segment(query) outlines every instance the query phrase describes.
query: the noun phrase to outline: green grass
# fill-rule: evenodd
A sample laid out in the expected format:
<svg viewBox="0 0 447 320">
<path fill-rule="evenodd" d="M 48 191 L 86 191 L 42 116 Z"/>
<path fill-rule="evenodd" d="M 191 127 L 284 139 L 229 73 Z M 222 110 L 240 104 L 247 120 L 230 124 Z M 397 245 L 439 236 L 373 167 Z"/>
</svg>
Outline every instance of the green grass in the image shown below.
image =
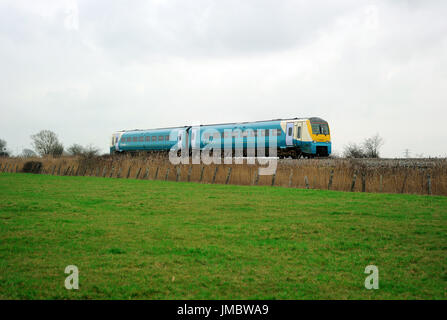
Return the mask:
<svg viewBox="0 0 447 320">
<path fill-rule="evenodd" d="M 446 299 L 447 197 L 350 193 L 327 191 L 291 189 L 276 187 L 251 187 L 84 177 L 64 177 L 24 174 L 0 174 L 0 299 L 200 299 Z M 380 290 L 364 289 L 365 267 L 371 264 L 379 266 Z M 66 290 L 64 269 L 68 264 L 79 267 L 79 290 Z"/>
</svg>

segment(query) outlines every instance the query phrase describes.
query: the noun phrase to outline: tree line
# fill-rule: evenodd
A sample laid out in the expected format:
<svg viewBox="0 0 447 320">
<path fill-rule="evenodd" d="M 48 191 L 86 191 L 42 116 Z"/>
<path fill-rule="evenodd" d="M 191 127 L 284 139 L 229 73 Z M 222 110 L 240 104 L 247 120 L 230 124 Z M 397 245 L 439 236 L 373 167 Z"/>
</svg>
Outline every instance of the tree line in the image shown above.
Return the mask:
<svg viewBox="0 0 447 320">
<path fill-rule="evenodd" d="M 42 130 L 31 136 L 33 149 L 23 149 L 21 156 L 24 157 L 32 157 L 39 156 L 44 157 L 48 156 L 57 157 L 61 156 L 65 154 L 75 156 L 80 156 L 91 157 L 99 155 L 100 149 L 92 145 L 83 146 L 75 143 L 65 149 L 57 134 L 49 130 Z M 0 156 L 10 156 L 11 152 L 7 150 L 7 145 L 6 140 L 0 139 Z"/>
</svg>

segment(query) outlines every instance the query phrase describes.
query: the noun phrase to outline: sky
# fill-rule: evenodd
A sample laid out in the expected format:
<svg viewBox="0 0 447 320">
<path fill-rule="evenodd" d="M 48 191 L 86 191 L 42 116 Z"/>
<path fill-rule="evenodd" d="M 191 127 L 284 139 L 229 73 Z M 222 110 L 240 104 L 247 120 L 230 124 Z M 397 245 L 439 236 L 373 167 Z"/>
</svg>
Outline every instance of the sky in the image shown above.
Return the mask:
<svg viewBox="0 0 447 320">
<path fill-rule="evenodd" d="M 327 120 L 331 128 L 333 151 L 340 154 L 347 143 L 358 143 L 377 133 L 384 138 L 381 156 L 386 157 L 403 157 L 406 148 L 414 156 L 447 156 L 447 1 L 398 0 L 386 1 L 340 0 L 336 1 L 262 0 L 152 0 L 113 1 L 109 0 L 0 0 L 0 138 L 7 141 L 9 149 L 17 154 L 25 148 L 31 148 L 31 135 L 43 129 L 55 131 L 66 148 L 74 143 L 94 145 L 108 153 L 111 134 L 117 130 L 317 116 Z"/>
</svg>

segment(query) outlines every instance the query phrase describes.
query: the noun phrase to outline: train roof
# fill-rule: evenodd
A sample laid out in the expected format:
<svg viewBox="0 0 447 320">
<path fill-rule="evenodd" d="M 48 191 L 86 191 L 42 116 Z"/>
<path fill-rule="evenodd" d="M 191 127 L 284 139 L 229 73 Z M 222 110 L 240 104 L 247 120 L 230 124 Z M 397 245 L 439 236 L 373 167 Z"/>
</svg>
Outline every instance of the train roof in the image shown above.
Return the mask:
<svg viewBox="0 0 447 320">
<path fill-rule="evenodd" d="M 317 117 L 296 117 L 294 118 L 276 119 L 266 120 L 250 121 L 240 122 L 218 123 L 193 126 L 187 126 L 165 127 L 159 128 L 143 129 L 121 130 L 116 132 L 124 132 L 124 133 L 128 132 L 149 131 L 161 130 L 174 129 L 182 128 L 197 127 L 205 127 L 209 126 L 226 125 L 237 125 L 251 123 L 257 123 L 268 122 L 279 121 L 298 120 L 307 119 L 317 121 L 326 121 L 322 119 Z"/>
</svg>

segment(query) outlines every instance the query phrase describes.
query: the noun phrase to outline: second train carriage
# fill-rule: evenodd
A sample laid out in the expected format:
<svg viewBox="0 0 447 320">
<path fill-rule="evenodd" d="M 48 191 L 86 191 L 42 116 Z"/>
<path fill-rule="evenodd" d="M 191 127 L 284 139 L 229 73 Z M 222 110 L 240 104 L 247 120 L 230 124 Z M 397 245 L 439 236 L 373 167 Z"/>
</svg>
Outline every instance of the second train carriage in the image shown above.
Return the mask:
<svg viewBox="0 0 447 320">
<path fill-rule="evenodd" d="M 272 135 L 276 136 L 277 152 L 278 157 L 287 157 L 298 158 L 302 156 L 309 157 L 325 157 L 331 155 L 331 138 L 328 122 L 320 118 L 312 117 L 310 118 L 301 118 L 235 123 L 231 123 L 165 128 L 141 130 L 127 130 L 115 132 L 112 136 L 110 153 L 162 152 L 166 153 L 175 146 L 182 146 L 189 149 L 196 148 L 202 150 L 212 142 L 214 146 L 218 146 L 223 150 L 230 147 L 233 151 L 238 147 L 244 150 L 257 146 L 259 138 L 267 149 Z"/>
</svg>

